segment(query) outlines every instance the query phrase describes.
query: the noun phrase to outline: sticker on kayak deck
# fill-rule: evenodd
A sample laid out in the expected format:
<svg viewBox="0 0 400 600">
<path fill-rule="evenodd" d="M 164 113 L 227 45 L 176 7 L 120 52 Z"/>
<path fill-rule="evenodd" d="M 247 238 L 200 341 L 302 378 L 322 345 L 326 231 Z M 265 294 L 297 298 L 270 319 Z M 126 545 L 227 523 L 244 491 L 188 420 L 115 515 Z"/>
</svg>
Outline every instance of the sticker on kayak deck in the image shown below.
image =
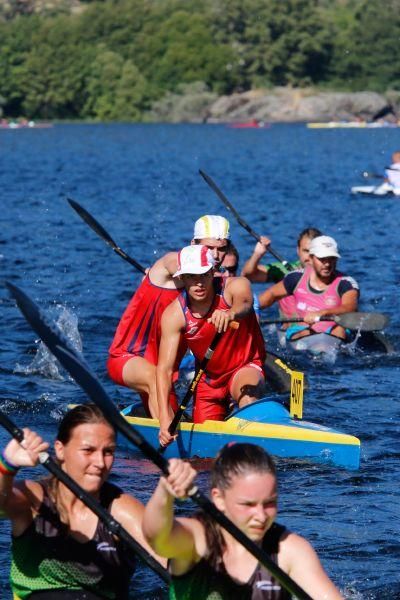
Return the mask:
<svg viewBox="0 0 400 600">
<path fill-rule="evenodd" d="M 291 380 L 290 403 L 290 416 L 300 419 L 302 418 L 303 410 L 303 401 L 304 379 L 304 373 L 296 371 L 291 371 Z"/>
</svg>

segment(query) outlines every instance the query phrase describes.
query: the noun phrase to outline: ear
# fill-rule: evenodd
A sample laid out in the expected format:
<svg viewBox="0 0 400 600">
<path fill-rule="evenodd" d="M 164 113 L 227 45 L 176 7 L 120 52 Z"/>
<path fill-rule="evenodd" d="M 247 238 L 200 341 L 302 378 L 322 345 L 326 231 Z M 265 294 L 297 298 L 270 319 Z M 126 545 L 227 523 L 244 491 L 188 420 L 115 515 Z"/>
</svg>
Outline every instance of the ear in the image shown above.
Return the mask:
<svg viewBox="0 0 400 600">
<path fill-rule="evenodd" d="M 212 500 L 216 506 L 221 512 L 225 512 L 225 501 L 223 492 L 220 489 L 216 488 L 212 488 L 211 491 L 211 496 Z"/>
<path fill-rule="evenodd" d="M 61 441 L 57 440 L 54 442 L 54 446 L 56 457 L 59 461 L 63 461 L 64 459 L 64 446 Z"/>
</svg>

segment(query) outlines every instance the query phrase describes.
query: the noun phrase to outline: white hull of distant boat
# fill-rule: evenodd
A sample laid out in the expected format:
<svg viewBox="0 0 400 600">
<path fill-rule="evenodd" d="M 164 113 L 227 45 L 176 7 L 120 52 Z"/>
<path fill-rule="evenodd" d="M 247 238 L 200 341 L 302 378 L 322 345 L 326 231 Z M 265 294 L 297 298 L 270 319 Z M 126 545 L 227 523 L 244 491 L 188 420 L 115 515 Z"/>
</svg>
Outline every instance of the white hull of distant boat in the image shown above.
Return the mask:
<svg viewBox="0 0 400 600">
<path fill-rule="evenodd" d="M 385 182 L 377 186 L 356 186 L 351 188 L 351 193 L 357 195 L 382 196 L 400 196 L 400 188 L 395 188 L 391 185 Z"/>
</svg>

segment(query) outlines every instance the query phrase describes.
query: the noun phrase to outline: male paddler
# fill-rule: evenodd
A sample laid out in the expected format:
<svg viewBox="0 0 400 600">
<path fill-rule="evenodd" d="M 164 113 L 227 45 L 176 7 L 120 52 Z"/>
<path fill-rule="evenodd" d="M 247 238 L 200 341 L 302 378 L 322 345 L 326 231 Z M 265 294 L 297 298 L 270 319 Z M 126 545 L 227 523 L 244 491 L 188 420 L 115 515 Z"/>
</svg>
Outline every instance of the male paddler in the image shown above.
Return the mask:
<svg viewBox="0 0 400 600">
<path fill-rule="evenodd" d="M 178 252 L 169 252 L 152 265 L 130 301 L 121 318 L 110 347 L 107 365 L 109 375 L 117 384 L 126 386 L 139 393 L 147 413 L 154 418 L 158 418 L 158 405 L 156 393 L 156 368 L 158 357 L 158 349 L 161 335 L 160 322 L 163 311 L 179 294 L 184 283 L 173 276 L 178 268 Z M 205 215 L 195 222 L 192 244 L 204 243 L 210 251 L 217 266 L 221 264 L 230 245 L 229 222 L 224 217 L 215 215 Z M 183 344 L 177 353 L 178 364 L 186 349 Z M 176 408 L 176 398 L 172 389 L 170 400 L 172 408 Z"/>
<path fill-rule="evenodd" d="M 168 400 L 174 366 L 182 338 L 198 360 L 203 359 L 217 331 L 225 331 L 218 344 L 195 390 L 193 420 L 197 424 L 209 420 L 223 420 L 227 414 L 230 397 L 241 407 L 246 405 L 261 397 L 264 389 L 264 377 L 263 366 L 266 355 L 263 337 L 253 307 L 253 297 L 249 281 L 244 277 L 214 278 L 215 259 L 206 245 L 193 245 L 181 249 L 178 258 L 179 267 L 174 275 L 183 283 L 184 291 L 164 311 L 161 321 L 161 338 L 157 370 L 157 396 L 159 404 L 160 431 L 159 438 L 161 444 L 166 445 L 173 439 L 168 430 L 171 421 Z M 228 325 L 233 321 L 239 321 L 239 328 L 233 328 Z"/>
<path fill-rule="evenodd" d="M 337 260 L 340 256 L 336 241 L 330 236 L 318 236 L 311 241 L 309 249 L 310 263 L 303 271 L 294 271 L 285 276 L 283 280 L 259 295 L 259 303 L 261 309 L 271 306 L 275 302 L 290 296 L 293 300 L 293 312 L 290 316 L 303 318 L 305 322 L 289 326 L 286 332 L 287 339 L 295 339 L 315 333 L 326 332 L 342 339 L 346 339 L 346 330 L 332 321 L 319 321 L 319 317 L 342 314 L 358 310 L 359 286 L 353 278 L 336 270 Z"/>
</svg>

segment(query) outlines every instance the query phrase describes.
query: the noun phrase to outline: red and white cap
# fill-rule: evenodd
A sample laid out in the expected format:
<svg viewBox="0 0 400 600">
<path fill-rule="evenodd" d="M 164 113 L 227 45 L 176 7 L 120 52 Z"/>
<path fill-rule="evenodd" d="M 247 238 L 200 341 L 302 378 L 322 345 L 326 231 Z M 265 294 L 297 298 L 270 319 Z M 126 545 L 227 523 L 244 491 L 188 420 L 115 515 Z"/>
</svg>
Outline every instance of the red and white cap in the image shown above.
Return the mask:
<svg viewBox="0 0 400 600">
<path fill-rule="evenodd" d="M 207 246 L 199 245 L 191 245 L 183 248 L 178 254 L 178 270 L 174 273 L 174 277 L 184 274 L 204 274 L 215 266 L 215 261 L 212 255 L 212 253 Z"/>
</svg>

